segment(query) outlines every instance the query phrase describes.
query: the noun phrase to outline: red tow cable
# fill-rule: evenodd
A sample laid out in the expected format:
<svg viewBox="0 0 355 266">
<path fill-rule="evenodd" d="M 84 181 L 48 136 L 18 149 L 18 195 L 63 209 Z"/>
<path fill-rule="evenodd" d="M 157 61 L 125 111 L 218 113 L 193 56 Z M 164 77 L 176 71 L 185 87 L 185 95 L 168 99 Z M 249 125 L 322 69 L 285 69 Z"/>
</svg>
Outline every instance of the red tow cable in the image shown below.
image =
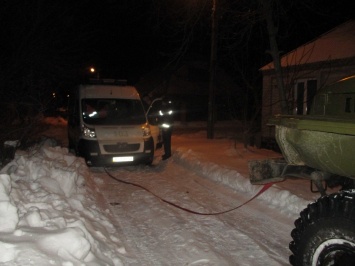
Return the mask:
<svg viewBox="0 0 355 266">
<path fill-rule="evenodd" d="M 148 189 L 140 185 L 135 183 L 122 180 L 114 176 L 111 173 L 110 174 L 106 168 L 104 168 L 106 173 L 112 178 L 119 182 L 130 185 L 138 187 L 148 192 L 163 202 L 164 202 L 172 206 L 190 213 L 198 215 L 206 215 L 204 216 L 213 215 L 218 215 L 227 213 L 237 209 L 245 205 L 256 198 L 263 193 L 273 185 L 275 183 L 268 183 L 264 185 L 263 186 L 259 192 L 251 198 L 245 202 L 235 207 L 234 208 L 219 212 L 209 213 L 204 213 L 191 210 L 178 205 L 170 201 L 164 199 Z"/>
</svg>

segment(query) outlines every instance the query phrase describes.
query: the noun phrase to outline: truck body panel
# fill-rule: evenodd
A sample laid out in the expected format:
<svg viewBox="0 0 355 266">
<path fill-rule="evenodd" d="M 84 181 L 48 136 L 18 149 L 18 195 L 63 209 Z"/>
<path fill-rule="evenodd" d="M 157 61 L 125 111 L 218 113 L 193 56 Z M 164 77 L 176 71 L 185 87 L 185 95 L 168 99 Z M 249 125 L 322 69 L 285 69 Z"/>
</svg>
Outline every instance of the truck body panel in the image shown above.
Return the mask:
<svg viewBox="0 0 355 266">
<path fill-rule="evenodd" d="M 269 120 L 268 125 L 275 126 L 275 138 L 282 153 L 283 159 L 274 159 L 259 161 L 250 161 L 249 165 L 250 179 L 253 184 L 258 184 L 265 183 L 269 181 L 281 181 L 289 177 L 295 177 L 308 178 L 313 180 L 319 177 L 311 173 L 321 173 L 321 179 L 329 179 L 342 177 L 355 180 L 355 166 L 353 159 L 355 156 L 355 76 L 351 76 L 334 83 L 320 90 L 315 97 L 310 111 L 310 115 L 278 115 Z"/>
</svg>

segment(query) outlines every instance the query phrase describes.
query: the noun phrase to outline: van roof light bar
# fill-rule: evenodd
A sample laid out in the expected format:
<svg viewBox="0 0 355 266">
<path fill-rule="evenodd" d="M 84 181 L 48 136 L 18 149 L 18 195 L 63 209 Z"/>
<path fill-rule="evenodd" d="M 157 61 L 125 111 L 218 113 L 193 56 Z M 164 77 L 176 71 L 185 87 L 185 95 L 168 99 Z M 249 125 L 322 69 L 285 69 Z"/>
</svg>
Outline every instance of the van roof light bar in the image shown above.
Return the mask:
<svg viewBox="0 0 355 266">
<path fill-rule="evenodd" d="M 89 78 L 89 84 L 103 84 L 118 85 L 123 86 L 127 85 L 127 80 L 121 79 L 95 79 L 91 78 L 90 80 Z"/>
</svg>

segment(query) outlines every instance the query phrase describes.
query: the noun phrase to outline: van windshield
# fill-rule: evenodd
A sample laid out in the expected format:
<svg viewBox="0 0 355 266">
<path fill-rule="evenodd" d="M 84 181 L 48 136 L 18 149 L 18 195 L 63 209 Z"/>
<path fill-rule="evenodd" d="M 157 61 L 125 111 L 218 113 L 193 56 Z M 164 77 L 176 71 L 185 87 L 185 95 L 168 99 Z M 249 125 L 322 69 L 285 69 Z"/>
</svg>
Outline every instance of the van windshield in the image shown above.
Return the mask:
<svg viewBox="0 0 355 266">
<path fill-rule="evenodd" d="M 133 125 L 142 124 L 146 123 L 146 119 L 144 110 L 142 104 L 139 100 L 129 99 L 82 99 L 81 105 L 82 107 L 82 111 L 83 121 L 88 124 L 95 125 Z"/>
</svg>

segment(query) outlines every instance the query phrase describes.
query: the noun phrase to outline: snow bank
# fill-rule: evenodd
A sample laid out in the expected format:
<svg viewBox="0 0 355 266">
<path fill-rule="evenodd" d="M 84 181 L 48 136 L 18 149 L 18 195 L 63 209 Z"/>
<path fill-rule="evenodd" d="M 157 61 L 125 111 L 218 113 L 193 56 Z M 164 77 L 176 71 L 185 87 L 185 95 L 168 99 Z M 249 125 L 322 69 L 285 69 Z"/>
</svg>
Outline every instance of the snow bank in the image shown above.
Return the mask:
<svg viewBox="0 0 355 266">
<path fill-rule="evenodd" d="M 49 125 L 53 125 L 56 126 L 60 125 L 64 126 L 67 125 L 67 119 L 66 121 L 63 117 L 59 116 L 57 117 L 45 117 L 43 118 L 43 122 Z"/>
<path fill-rule="evenodd" d="M 27 152 L 18 151 L 14 160 L 1 170 L 0 179 L 0 263 L 9 263 L 3 265 L 11 265 L 25 263 L 39 265 L 121 265 L 126 252 L 124 248 L 116 237 L 110 237 L 117 231 L 111 221 L 110 211 L 98 205 L 97 192 L 92 186 L 91 176 L 83 160 L 69 154 L 67 148 L 55 147 L 55 142 L 47 140 Z"/>
<path fill-rule="evenodd" d="M 14 231 L 17 225 L 19 218 L 17 212 L 17 208 L 11 203 L 9 194 L 11 190 L 11 181 L 9 176 L 5 174 L 0 174 L 0 233 L 10 233 Z"/>
<path fill-rule="evenodd" d="M 199 155 L 191 150 L 177 149 L 173 159 L 193 171 L 197 172 L 214 181 L 228 186 L 237 191 L 250 194 L 252 196 L 258 193 L 262 186 L 252 185 L 249 180 L 235 170 L 225 168 L 217 164 L 200 160 Z M 309 202 L 293 194 L 286 190 L 281 190 L 275 187 L 271 187 L 257 198 L 267 202 L 270 207 L 277 208 L 282 212 L 292 216 L 298 216 L 301 210 L 305 208 Z"/>
</svg>

